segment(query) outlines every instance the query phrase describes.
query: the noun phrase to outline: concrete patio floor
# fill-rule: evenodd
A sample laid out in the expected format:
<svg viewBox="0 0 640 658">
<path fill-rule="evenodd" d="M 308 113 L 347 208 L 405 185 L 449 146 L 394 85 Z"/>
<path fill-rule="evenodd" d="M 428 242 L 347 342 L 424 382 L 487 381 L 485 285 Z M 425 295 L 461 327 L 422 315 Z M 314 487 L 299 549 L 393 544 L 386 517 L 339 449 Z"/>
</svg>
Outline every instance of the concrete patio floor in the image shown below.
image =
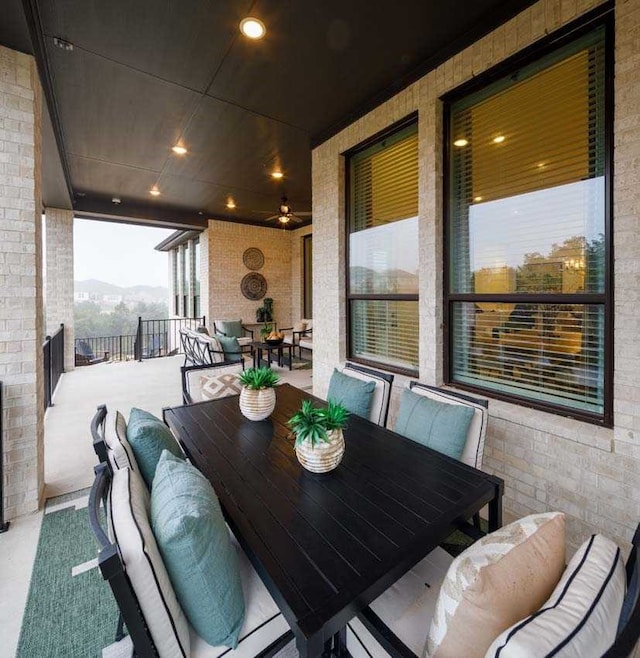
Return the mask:
<svg viewBox="0 0 640 658">
<path fill-rule="evenodd" d="M 162 408 L 182 404 L 179 366 L 183 363 L 183 355 L 139 362 L 105 363 L 79 368 L 62 375 L 53 399 L 54 405 L 47 410 L 45 417 L 45 498 L 51 498 L 89 487 L 93 480 L 93 468 L 96 462 L 90 435 L 90 422 L 99 404 L 106 404 L 109 410 L 120 410 L 127 418 L 132 407 L 139 407 L 160 416 Z M 0 636 L 2 640 L 0 654 L 3 658 L 15 655 L 33 567 L 42 519 L 42 510 L 13 520 L 8 532 L 0 536 Z M 311 391 L 312 369 L 291 370 L 274 367 L 283 382 Z"/>
</svg>

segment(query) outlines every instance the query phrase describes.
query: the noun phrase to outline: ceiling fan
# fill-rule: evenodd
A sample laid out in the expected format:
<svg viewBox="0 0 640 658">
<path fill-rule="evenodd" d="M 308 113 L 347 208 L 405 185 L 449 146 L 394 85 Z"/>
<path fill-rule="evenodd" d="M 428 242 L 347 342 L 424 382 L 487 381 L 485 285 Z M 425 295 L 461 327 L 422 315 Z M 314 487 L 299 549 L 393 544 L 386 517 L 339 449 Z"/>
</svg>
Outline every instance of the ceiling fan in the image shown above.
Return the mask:
<svg viewBox="0 0 640 658">
<path fill-rule="evenodd" d="M 286 196 L 283 196 L 277 212 L 264 220 L 267 221 L 278 221 L 283 227 L 290 223 L 298 223 L 302 222 L 304 217 L 309 217 L 313 214 L 309 211 L 301 212 L 294 212 L 289 204 Z"/>
</svg>

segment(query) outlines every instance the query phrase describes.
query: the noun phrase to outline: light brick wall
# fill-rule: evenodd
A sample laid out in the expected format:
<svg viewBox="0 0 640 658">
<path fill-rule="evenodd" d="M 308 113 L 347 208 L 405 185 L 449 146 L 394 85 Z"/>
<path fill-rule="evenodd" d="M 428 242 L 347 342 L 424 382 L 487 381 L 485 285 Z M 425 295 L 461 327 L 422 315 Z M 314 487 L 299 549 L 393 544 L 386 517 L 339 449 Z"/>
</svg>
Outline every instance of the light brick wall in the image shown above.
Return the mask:
<svg viewBox="0 0 640 658">
<path fill-rule="evenodd" d="M 640 517 L 640 360 L 638 306 L 640 295 L 640 124 L 640 0 L 619 0 L 616 4 L 616 49 L 614 222 L 615 272 L 615 390 L 613 430 L 490 399 L 490 421 L 483 468 L 505 478 L 505 518 L 551 509 L 566 511 L 570 552 L 596 528 L 623 544 L 629 540 Z M 594 0 L 541 0 L 315 149 L 312 158 L 314 244 L 314 393 L 324 397 L 333 366 L 346 358 L 344 260 L 344 160 L 340 154 L 414 111 L 419 111 L 419 201 L 420 297 L 420 380 L 432 384 L 442 384 L 442 282 L 442 109 L 439 97 L 601 3 Z M 390 422 L 392 426 L 401 389 L 408 379 L 396 376 Z"/>
<path fill-rule="evenodd" d="M 291 326 L 292 319 L 291 306 L 292 292 L 291 269 L 291 232 L 215 220 L 210 220 L 207 230 L 201 234 L 201 262 L 207 261 L 208 283 L 207 299 L 202 300 L 209 327 L 214 320 L 240 318 L 246 323 L 256 323 L 256 309 L 263 305 L 263 300 L 252 301 L 245 298 L 240 289 L 241 279 L 251 271 L 245 267 L 242 258 L 243 252 L 250 247 L 257 247 L 263 252 L 265 259 L 264 267 L 259 271 L 267 281 L 267 297 L 273 298 L 275 319 L 280 327 Z M 204 266 L 200 266 L 204 278 Z"/>
<path fill-rule="evenodd" d="M 46 321 L 45 330 L 48 335 L 53 335 L 59 328 L 60 324 L 64 324 L 65 353 L 64 358 L 64 365 L 66 372 L 75 368 L 74 327 L 74 262 L 73 239 L 73 210 L 46 208 L 45 213 L 46 229 L 45 233 L 46 249 L 46 272 L 45 311 Z"/>
<path fill-rule="evenodd" d="M 38 508 L 44 482 L 42 332 L 41 200 L 40 189 L 41 154 L 40 130 L 41 112 L 41 94 L 35 63 L 32 57 L 0 47 L 0 199 L 0 379 L 4 384 L 4 410 L 3 415 L 5 510 L 8 519 Z"/>
</svg>

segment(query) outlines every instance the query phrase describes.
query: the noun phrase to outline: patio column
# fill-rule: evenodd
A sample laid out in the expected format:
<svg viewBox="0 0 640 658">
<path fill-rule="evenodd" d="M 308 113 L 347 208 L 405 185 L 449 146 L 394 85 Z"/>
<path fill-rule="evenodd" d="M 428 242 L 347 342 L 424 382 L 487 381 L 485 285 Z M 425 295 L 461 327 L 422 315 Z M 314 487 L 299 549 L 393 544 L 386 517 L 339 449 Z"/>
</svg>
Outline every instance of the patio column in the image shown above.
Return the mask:
<svg viewBox="0 0 640 658">
<path fill-rule="evenodd" d="M 35 62 L 32 57 L 0 46 L 0 124 L 3 128 L 0 143 L 0 263 L 0 379 L 4 386 L 3 436 L 4 440 L 4 503 L 7 519 L 38 509 L 44 483 L 43 426 L 42 287 L 41 206 L 41 92 Z"/>
<path fill-rule="evenodd" d="M 74 335 L 74 291 L 73 210 L 46 208 L 45 212 L 46 222 L 45 234 L 46 250 L 46 283 L 45 296 L 46 334 L 53 335 L 58 329 L 60 324 L 64 324 L 65 355 L 64 360 L 65 371 L 73 370 L 75 364 Z"/>
</svg>

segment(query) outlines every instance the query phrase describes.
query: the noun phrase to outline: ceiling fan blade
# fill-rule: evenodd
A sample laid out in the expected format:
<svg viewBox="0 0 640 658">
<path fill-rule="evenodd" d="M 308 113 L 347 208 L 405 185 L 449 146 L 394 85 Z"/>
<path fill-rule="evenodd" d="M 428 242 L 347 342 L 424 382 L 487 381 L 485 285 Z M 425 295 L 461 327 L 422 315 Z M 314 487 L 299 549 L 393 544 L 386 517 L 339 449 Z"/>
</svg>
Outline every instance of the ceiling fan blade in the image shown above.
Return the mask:
<svg viewBox="0 0 640 658">
<path fill-rule="evenodd" d="M 292 214 L 289 219 L 291 221 L 295 223 L 299 223 L 303 221 L 303 219 L 295 214 Z"/>
<path fill-rule="evenodd" d="M 277 219 L 278 219 L 279 215 L 276 214 L 266 218 L 265 219 L 264 221 L 271 221 Z"/>
<path fill-rule="evenodd" d="M 293 214 L 299 217 L 308 217 L 312 216 L 312 212 L 311 211 L 307 211 L 297 212 L 297 211 Z"/>
</svg>

